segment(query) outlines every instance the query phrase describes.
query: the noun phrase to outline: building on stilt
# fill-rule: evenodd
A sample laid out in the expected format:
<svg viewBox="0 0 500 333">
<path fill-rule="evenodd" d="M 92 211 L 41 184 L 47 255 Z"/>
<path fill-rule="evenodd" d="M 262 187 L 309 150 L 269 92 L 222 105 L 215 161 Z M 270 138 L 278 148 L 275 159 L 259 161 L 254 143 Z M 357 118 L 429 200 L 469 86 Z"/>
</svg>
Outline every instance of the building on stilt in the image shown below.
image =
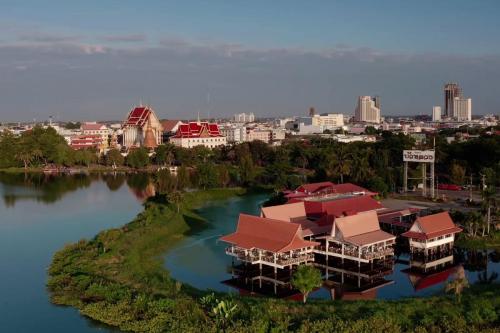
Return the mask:
<svg viewBox="0 0 500 333">
<path fill-rule="evenodd" d="M 455 237 L 456 234 L 463 230 L 455 225 L 448 212 L 441 212 L 441 213 L 419 217 L 415 221 L 409 230 L 401 235 L 409 240 L 410 253 L 413 258 L 417 257 L 425 258 L 425 259 L 442 256 L 446 254 L 452 254 Z"/>
</svg>

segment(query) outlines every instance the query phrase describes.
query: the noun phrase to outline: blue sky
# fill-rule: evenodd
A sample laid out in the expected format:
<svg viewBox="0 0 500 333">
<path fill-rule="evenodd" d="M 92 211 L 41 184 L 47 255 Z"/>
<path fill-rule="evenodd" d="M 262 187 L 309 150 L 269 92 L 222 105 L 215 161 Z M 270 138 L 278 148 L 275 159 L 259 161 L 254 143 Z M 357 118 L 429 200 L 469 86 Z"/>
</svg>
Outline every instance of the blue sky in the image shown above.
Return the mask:
<svg viewBox="0 0 500 333">
<path fill-rule="evenodd" d="M 289 115 L 305 113 L 308 106 L 313 105 L 321 112 L 353 113 L 356 96 L 363 94 L 381 94 L 383 114 L 429 114 L 432 106 L 442 104 L 441 88 L 445 81 L 459 81 L 467 95 L 473 98 L 473 113 L 499 113 L 497 96 L 500 90 L 494 85 L 500 73 L 500 21 L 498 17 L 500 1 L 488 1 L 213 1 L 4 1 L 0 1 L 0 98 L 4 101 L 0 109 L 0 121 L 45 119 L 51 114 L 63 119 L 121 119 L 131 106 L 141 98 L 150 102 L 164 118 L 193 118 L 198 111 L 216 116 L 226 116 L 241 111 L 254 112 L 258 115 Z M 211 103 L 207 105 L 206 94 L 211 95 Z"/>
</svg>

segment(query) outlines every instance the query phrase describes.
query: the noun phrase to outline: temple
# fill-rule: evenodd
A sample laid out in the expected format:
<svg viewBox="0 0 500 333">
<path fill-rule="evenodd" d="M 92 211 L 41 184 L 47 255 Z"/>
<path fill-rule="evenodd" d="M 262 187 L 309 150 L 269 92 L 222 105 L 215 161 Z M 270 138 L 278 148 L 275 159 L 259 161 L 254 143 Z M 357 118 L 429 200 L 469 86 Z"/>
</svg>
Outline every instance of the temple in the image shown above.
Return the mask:
<svg viewBox="0 0 500 333">
<path fill-rule="evenodd" d="M 179 124 L 176 134 L 170 137 L 169 140 L 174 145 L 185 148 L 190 148 L 198 146 L 204 146 L 208 148 L 213 148 L 226 145 L 226 137 L 220 133 L 219 127 L 216 123 L 200 122 L 190 122 L 186 124 Z"/>
<path fill-rule="evenodd" d="M 147 106 L 139 106 L 133 108 L 129 113 L 122 127 L 123 131 L 123 145 L 128 149 L 130 148 L 145 147 L 149 149 L 153 149 L 162 143 L 162 138 L 163 130 L 160 122 L 153 109 Z"/>
</svg>

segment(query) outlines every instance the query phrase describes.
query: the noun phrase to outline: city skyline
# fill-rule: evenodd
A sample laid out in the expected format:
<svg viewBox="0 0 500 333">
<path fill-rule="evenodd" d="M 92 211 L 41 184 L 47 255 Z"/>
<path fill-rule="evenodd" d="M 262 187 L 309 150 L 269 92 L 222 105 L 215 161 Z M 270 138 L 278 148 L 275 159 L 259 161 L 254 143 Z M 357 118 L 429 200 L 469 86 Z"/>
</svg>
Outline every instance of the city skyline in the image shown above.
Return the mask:
<svg viewBox="0 0 500 333">
<path fill-rule="evenodd" d="M 46 120 L 51 115 L 57 120 L 122 120 L 125 113 L 141 100 L 153 107 L 161 118 L 195 119 L 198 113 L 203 117 L 229 117 L 236 113 L 254 113 L 256 117 L 271 116 L 305 115 L 311 105 L 320 113 L 340 113 L 353 115 L 359 95 L 380 95 L 384 102 L 382 116 L 430 114 L 431 106 L 443 104 L 442 89 L 445 82 L 457 82 L 474 101 L 474 115 L 498 113 L 496 79 L 500 74 L 500 47 L 491 42 L 500 23 L 493 17 L 500 5 L 493 1 L 476 4 L 454 1 L 454 6 L 424 2 L 405 4 L 385 0 L 370 8 L 366 2 L 342 3 L 317 2 L 313 7 L 298 3 L 277 3 L 227 4 L 221 2 L 178 4 L 154 1 L 144 5 L 129 3 L 125 7 L 114 1 L 73 4 L 56 1 L 44 5 L 28 1 L 21 4 L 9 0 L 0 4 L 0 99 L 0 121 L 17 121 Z M 467 24 L 456 25 L 456 17 L 467 17 Z"/>
</svg>

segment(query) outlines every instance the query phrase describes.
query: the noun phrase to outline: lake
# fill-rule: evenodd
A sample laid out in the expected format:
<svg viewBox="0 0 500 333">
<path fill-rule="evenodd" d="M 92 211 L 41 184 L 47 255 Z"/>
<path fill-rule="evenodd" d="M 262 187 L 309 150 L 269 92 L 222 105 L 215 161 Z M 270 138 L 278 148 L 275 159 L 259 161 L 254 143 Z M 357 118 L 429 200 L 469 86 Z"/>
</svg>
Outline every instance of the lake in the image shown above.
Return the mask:
<svg viewBox="0 0 500 333">
<path fill-rule="evenodd" d="M 132 220 L 142 209 L 142 201 L 155 193 L 146 175 L 81 175 L 75 176 L 13 175 L 0 173 L 0 214 L 0 271 L 2 278 L 0 289 L 0 326 L 2 332 L 74 332 L 115 331 L 85 318 L 72 308 L 56 306 L 50 303 L 46 287 L 47 269 L 55 252 L 66 244 L 75 242 L 82 238 L 91 238 L 101 230 L 120 226 Z M 258 214 L 262 202 L 267 198 L 267 194 L 250 194 L 221 202 L 211 203 L 197 211 L 207 222 L 188 235 L 165 255 L 165 266 L 170 270 L 173 277 L 198 288 L 234 292 L 245 292 L 221 282 L 231 280 L 231 259 L 224 254 L 225 245 L 217 241 L 220 235 L 234 231 L 239 212 Z M 392 299 L 410 296 L 426 296 L 442 291 L 444 282 L 457 267 L 463 267 L 471 283 L 478 281 L 487 268 L 489 278 L 493 272 L 499 272 L 498 253 L 461 253 L 448 269 L 429 277 L 423 277 L 407 272 L 408 266 L 403 255 L 383 279 L 390 284 L 383 286 L 377 285 L 355 289 L 319 289 L 311 297 L 330 298 L 335 294 L 335 298 L 354 299 L 361 297 L 373 297 Z"/>
</svg>

